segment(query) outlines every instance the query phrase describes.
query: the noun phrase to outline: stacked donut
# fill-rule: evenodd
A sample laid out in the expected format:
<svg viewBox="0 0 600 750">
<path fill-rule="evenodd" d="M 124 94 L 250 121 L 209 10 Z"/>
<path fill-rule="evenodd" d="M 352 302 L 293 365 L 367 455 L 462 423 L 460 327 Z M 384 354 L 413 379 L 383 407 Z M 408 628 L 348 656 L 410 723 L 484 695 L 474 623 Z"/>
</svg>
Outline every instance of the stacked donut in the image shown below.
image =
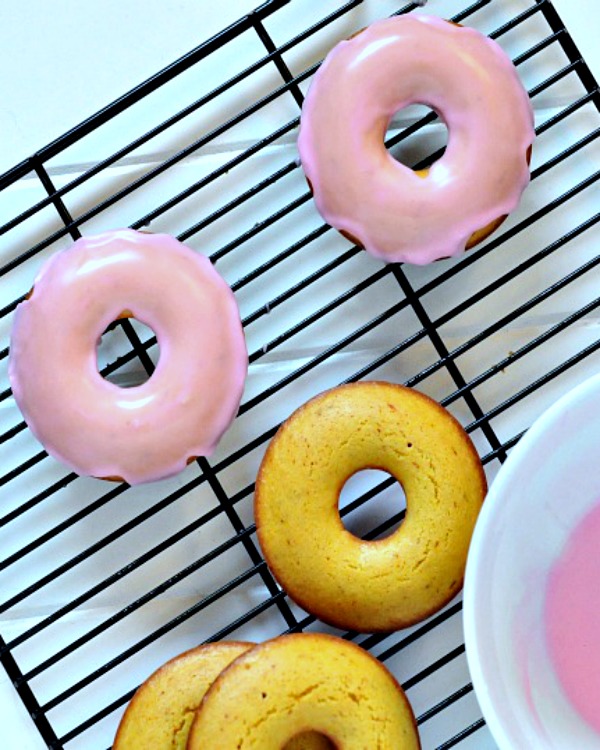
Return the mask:
<svg viewBox="0 0 600 750">
<path fill-rule="evenodd" d="M 389 748 L 397 750 L 418 750 L 420 744 L 412 710 L 400 686 L 383 665 L 358 646 L 341 638 L 316 633 L 282 636 L 258 645 L 241 642 L 227 642 L 205 645 L 176 657 L 156 671 L 138 690 L 123 715 L 112 750 L 205 750 L 210 747 L 224 750 L 315 750 Z"/>
</svg>

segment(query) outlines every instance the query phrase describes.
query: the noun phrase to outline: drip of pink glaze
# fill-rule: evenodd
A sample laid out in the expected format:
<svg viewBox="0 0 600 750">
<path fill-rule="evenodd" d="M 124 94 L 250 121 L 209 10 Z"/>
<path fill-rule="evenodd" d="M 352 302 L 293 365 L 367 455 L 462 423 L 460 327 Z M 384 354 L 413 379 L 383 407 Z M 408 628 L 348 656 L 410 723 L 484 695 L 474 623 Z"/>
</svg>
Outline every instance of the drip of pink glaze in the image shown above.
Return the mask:
<svg viewBox="0 0 600 750">
<path fill-rule="evenodd" d="M 571 535 L 561 555 L 552 568 L 548 580 L 545 605 L 546 636 L 549 654 L 563 691 L 579 714 L 600 734 L 600 500 L 577 526 Z"/>
<path fill-rule="evenodd" d="M 9 374 L 13 395 L 31 431 L 51 454 L 81 475 L 120 478 L 132 484 L 160 479 L 182 470 L 190 458 L 210 454 L 238 411 L 248 365 L 245 341 L 234 294 L 207 259 L 169 236 L 121 230 L 78 240 L 72 247 L 51 257 L 37 276 L 32 294 L 16 308 L 11 339 Z M 126 310 L 154 330 L 161 349 L 157 367 L 145 384 L 124 389 L 104 379 L 97 370 L 97 342 L 107 326 Z"/>
<path fill-rule="evenodd" d="M 433 16 L 405 15 L 376 22 L 356 36 L 335 46 L 314 77 L 303 107 L 298 146 L 302 164 L 313 191 L 315 204 L 327 223 L 359 241 L 372 255 L 385 261 L 421 264 L 461 253 L 472 234 L 514 210 L 529 180 L 527 153 L 534 139 L 532 107 L 511 61 L 498 44 L 473 29 L 456 26 Z M 413 103 L 424 103 L 438 112 L 450 131 L 445 155 L 433 164 L 425 178 L 395 160 L 385 149 L 384 136 L 393 114 Z"/>
</svg>

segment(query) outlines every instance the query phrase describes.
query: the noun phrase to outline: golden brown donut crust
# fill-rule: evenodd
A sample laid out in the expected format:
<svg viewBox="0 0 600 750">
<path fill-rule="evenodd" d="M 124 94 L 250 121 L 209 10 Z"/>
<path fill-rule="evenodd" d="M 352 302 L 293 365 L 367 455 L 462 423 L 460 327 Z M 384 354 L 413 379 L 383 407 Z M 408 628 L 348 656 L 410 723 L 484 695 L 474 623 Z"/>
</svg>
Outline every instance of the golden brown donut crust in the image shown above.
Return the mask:
<svg viewBox="0 0 600 750">
<path fill-rule="evenodd" d="M 314 398 L 298 410 L 283 424 L 268 448 L 258 474 L 255 497 L 255 517 L 260 545 L 271 571 L 290 597 L 306 610 L 333 626 L 366 632 L 395 630 L 418 622 L 440 609 L 461 590 L 469 542 L 487 487 L 480 460 L 468 435 L 450 413 L 422 393 L 391 383 L 365 382 L 341 386 Z M 399 529 L 385 539 L 365 542 L 344 529 L 338 510 L 339 494 L 349 476 L 366 468 L 382 469 L 396 478 L 404 489 L 407 503 L 406 516 Z"/>
<path fill-rule="evenodd" d="M 194 712 L 212 683 L 226 666 L 255 644 L 231 641 L 203 645 L 185 652 L 172 659 L 159 668 L 138 688 L 121 719 L 113 745 L 111 750 L 139 750 L 146 747 L 155 750 L 185 750 L 188 735 L 194 716 Z"/>
<path fill-rule="evenodd" d="M 312 729 L 328 737 L 338 750 L 360 750 L 380 748 L 399 750 L 419 750 L 420 744 L 414 715 L 402 689 L 386 668 L 370 654 L 355 644 L 333 636 L 317 633 L 284 635 L 261 644 L 237 659 L 223 671 L 208 691 L 196 716 L 189 736 L 187 750 L 204 750 L 209 747 L 221 750 L 282 750 L 299 733 Z"/>
<path fill-rule="evenodd" d="M 222 671 L 235 659 L 254 647 L 252 643 L 237 641 L 225 641 L 198 646 L 175 657 L 159 668 L 139 687 L 124 714 L 119 725 L 112 750 L 186 750 L 188 737 L 197 709 L 210 686 Z M 325 736 L 309 731 L 300 734 L 286 744 L 284 750 L 333 750 L 333 746 Z"/>
</svg>

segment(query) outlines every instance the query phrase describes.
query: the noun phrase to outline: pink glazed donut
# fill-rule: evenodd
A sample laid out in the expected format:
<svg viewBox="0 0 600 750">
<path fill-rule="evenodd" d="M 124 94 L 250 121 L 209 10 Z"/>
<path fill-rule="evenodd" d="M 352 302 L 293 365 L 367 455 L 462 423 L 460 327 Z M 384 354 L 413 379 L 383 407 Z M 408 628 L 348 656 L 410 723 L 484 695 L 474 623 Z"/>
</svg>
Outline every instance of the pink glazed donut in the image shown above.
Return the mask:
<svg viewBox="0 0 600 750">
<path fill-rule="evenodd" d="M 303 106 L 298 144 L 301 161 L 319 211 L 327 222 L 380 260 L 421 265 L 445 257 L 455 256 L 485 237 L 516 207 L 529 180 L 529 158 L 534 135 L 532 106 L 510 59 L 495 42 L 476 31 L 431 16 L 408 15 L 377 21 L 350 39 L 341 42 L 329 53 L 313 80 Z M 446 152 L 427 170 L 416 172 L 392 158 L 383 141 L 392 116 L 412 103 L 423 103 L 437 112 L 449 130 Z"/>
<path fill-rule="evenodd" d="M 156 480 L 180 472 L 192 458 L 210 454 L 238 410 L 247 371 L 247 352 L 239 314 L 233 293 L 208 260 L 170 236 L 122 230 L 77 240 L 72 247 L 53 256 L 41 270 L 27 299 L 17 307 L 12 331 L 9 376 L 15 399 L 29 427 L 50 454 L 82 475 L 125 481 L 134 484 Z M 161 351 L 156 369 L 144 384 L 124 389 L 100 376 L 97 363 L 97 344 L 107 325 L 121 317 L 134 317 L 154 330 Z"/>
</svg>

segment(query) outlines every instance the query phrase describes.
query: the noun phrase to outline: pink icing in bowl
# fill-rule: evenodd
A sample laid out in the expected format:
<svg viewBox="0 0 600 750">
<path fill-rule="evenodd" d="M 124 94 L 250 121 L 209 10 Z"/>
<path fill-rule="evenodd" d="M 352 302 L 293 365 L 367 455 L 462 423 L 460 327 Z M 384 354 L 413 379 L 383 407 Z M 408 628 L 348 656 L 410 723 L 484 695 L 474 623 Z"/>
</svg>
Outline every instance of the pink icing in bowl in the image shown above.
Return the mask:
<svg viewBox="0 0 600 750">
<path fill-rule="evenodd" d="M 590 682 L 589 666 L 577 661 L 581 645 L 564 636 L 565 626 L 582 635 L 599 632 L 597 619 L 590 619 L 584 600 L 598 600 L 597 576 L 582 561 L 590 547 L 600 551 L 600 511 L 596 510 L 600 492 L 600 473 L 597 469 L 600 438 L 600 376 L 595 376 L 563 396 L 536 421 L 510 454 L 493 482 L 477 523 L 468 558 L 464 591 L 464 622 L 467 657 L 473 685 L 485 719 L 500 750 L 566 750 L 590 750 L 600 748 L 600 725 L 590 714 L 599 703 L 600 693 Z M 565 600 L 565 590 L 572 592 L 577 588 L 577 597 Z M 577 587 L 570 582 L 575 576 Z"/>
<path fill-rule="evenodd" d="M 548 579 L 544 615 L 547 645 L 551 661 L 566 695 L 576 709 L 598 733 L 600 745 L 600 499 L 578 524 L 567 541 L 562 553 L 552 566 Z"/>
</svg>

